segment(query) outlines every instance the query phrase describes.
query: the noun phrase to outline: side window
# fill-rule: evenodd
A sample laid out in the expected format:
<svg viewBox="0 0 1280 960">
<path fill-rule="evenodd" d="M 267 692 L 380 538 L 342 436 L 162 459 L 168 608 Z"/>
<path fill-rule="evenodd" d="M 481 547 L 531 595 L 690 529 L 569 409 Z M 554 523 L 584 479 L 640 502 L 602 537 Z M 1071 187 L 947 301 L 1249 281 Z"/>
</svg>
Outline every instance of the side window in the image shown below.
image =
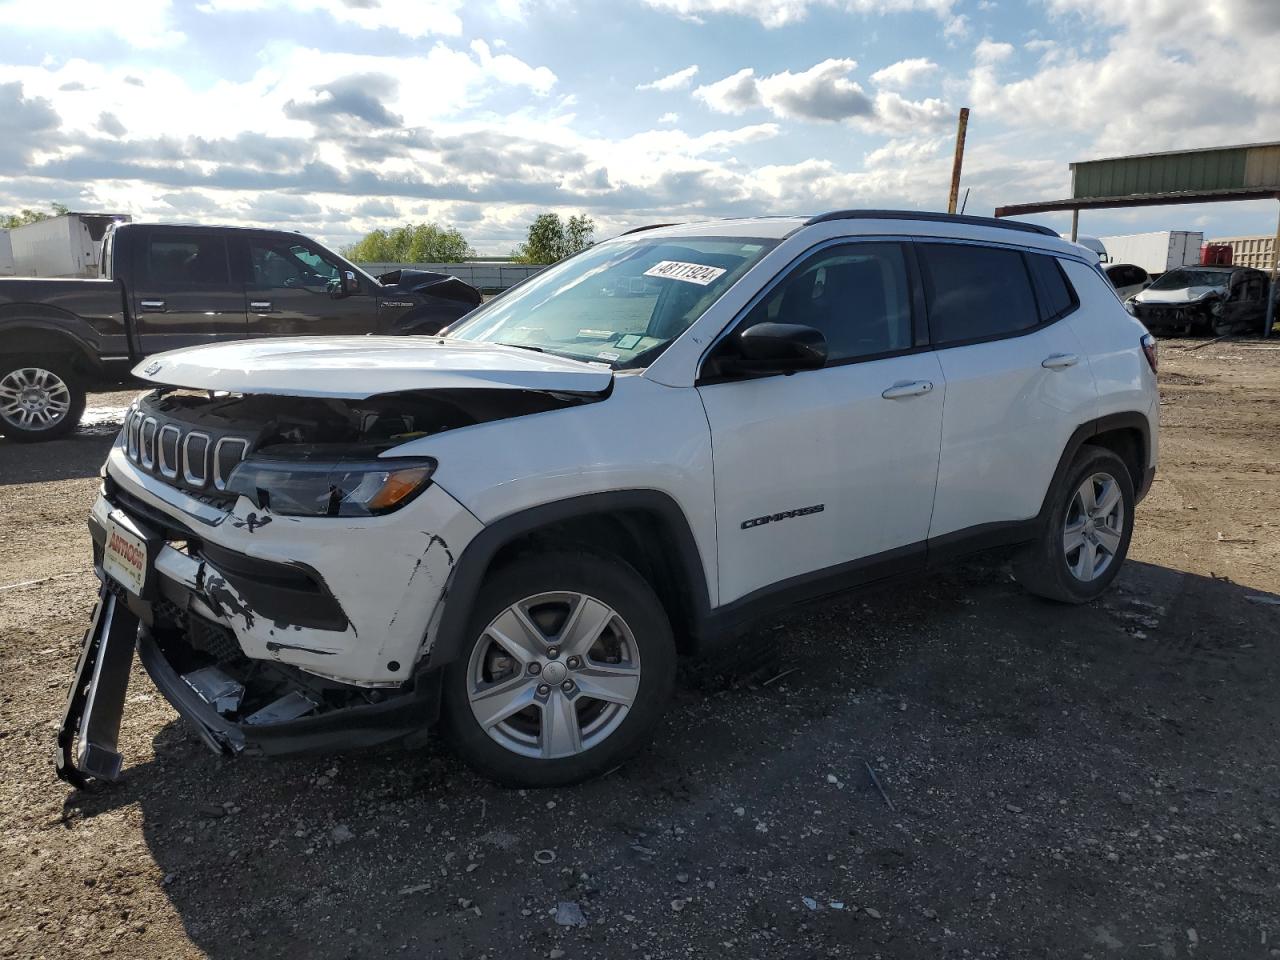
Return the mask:
<svg viewBox="0 0 1280 960">
<path fill-rule="evenodd" d="M 1035 254 L 1026 254 L 1027 264 L 1032 277 L 1038 306 L 1040 322 L 1045 323 L 1061 318 L 1078 307 L 1078 298 L 1054 256 Z M 1122 274 L 1125 285 L 1133 283 L 1133 268 L 1125 267 Z"/>
<path fill-rule="evenodd" d="M 148 243 L 146 259 L 146 273 L 151 283 L 182 285 L 230 285 L 228 261 L 225 241 L 217 236 L 189 236 L 162 234 L 152 236 Z"/>
<path fill-rule="evenodd" d="M 291 243 L 286 240 L 254 239 L 249 242 L 249 250 L 254 287 L 263 288 L 307 289 L 317 292 L 327 291 L 330 283 L 339 277 L 339 267 L 300 244 Z"/>
<path fill-rule="evenodd" d="M 931 333 L 934 344 L 946 345 L 1016 333 L 1037 326 L 1039 317 L 1027 267 L 1019 251 L 955 243 L 920 243 L 917 247 L 924 274 Z"/>
<path fill-rule="evenodd" d="M 911 299 L 904 253 L 900 244 L 867 242 L 834 247 L 818 252 L 800 264 L 747 316 L 743 329 L 767 321 L 811 326 L 821 331 L 827 340 L 828 360 L 832 363 L 906 349 L 912 346 Z"/>
</svg>

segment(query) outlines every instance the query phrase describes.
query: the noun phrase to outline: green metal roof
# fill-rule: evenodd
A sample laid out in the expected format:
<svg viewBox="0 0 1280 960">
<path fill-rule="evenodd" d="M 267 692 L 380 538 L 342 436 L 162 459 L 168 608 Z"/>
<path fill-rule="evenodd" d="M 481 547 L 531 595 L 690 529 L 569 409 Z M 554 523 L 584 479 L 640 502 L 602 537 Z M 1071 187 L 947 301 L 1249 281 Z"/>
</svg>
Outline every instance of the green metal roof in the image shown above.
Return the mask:
<svg viewBox="0 0 1280 960">
<path fill-rule="evenodd" d="M 1200 193 L 1253 189 L 1280 191 L 1280 142 L 1130 156 L 1072 163 L 1072 198 L 1077 200 L 1130 197 L 1138 195 Z"/>
</svg>

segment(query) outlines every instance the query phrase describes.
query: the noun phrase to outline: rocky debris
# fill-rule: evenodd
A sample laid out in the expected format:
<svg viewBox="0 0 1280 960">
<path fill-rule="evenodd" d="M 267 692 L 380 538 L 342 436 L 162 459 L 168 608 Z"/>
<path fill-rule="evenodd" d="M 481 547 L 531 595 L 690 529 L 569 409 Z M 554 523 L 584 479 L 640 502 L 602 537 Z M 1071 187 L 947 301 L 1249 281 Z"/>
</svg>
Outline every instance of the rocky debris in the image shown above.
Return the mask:
<svg viewBox="0 0 1280 960">
<path fill-rule="evenodd" d="M 554 919 L 556 924 L 563 927 L 576 928 L 587 926 L 588 921 L 578 903 L 573 901 L 560 901 L 554 911 Z"/>
</svg>

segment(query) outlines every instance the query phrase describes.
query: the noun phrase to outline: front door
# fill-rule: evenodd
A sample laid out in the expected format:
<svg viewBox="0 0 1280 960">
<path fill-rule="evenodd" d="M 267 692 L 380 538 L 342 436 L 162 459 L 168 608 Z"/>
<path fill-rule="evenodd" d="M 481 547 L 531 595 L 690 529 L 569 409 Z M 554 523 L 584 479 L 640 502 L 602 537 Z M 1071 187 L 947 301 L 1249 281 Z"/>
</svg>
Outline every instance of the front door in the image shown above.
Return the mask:
<svg viewBox="0 0 1280 960">
<path fill-rule="evenodd" d="M 936 481 L 945 386 L 937 359 L 928 349 L 919 349 L 912 282 L 904 248 L 897 243 L 861 242 L 829 246 L 805 259 L 765 295 L 715 351 L 705 371 L 716 368 L 717 353 L 733 352 L 737 333 L 760 322 L 795 323 L 820 329 L 828 342 L 828 365 L 820 370 L 750 378 L 721 378 L 698 385 L 712 435 L 721 604 L 726 604 L 788 581 L 802 591 L 831 577 L 847 583 L 909 569 L 922 563 Z"/>
<path fill-rule="evenodd" d="M 301 237 L 250 236 L 248 243 L 248 281 L 245 288 L 245 300 L 251 336 L 341 335 L 379 333 L 377 295 L 357 273 L 360 289 L 354 293 L 343 292 L 340 281 L 345 267 L 325 251 Z"/>
<path fill-rule="evenodd" d="M 232 282 L 227 244 L 222 234 L 182 228 L 153 228 L 145 234 L 134 255 L 132 307 L 141 354 L 146 355 L 177 348 L 242 338 L 246 335 L 246 320 L 242 285 Z"/>
</svg>

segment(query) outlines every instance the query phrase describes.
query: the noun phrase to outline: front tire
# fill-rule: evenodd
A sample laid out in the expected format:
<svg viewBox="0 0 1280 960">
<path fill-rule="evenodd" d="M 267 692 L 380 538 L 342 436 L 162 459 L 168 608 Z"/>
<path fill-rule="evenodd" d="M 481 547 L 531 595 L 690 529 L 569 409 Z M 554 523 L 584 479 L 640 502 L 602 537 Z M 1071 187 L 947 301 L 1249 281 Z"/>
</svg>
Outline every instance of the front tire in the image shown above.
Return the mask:
<svg viewBox="0 0 1280 960">
<path fill-rule="evenodd" d="M 1080 604 L 1096 598 L 1110 586 L 1126 557 L 1132 534 L 1135 502 L 1133 481 L 1125 462 L 1109 450 L 1085 444 L 1053 492 L 1054 503 L 1036 540 L 1013 558 L 1014 575 L 1029 592 L 1064 603 Z"/>
<path fill-rule="evenodd" d="M 662 604 L 648 583 L 631 567 L 615 557 L 576 553 L 546 552 L 524 556 L 492 573 L 479 592 L 461 654 L 445 668 L 442 718 L 446 734 L 461 757 L 481 774 L 507 786 L 543 787 L 573 784 L 604 773 L 631 757 L 648 741 L 669 700 L 675 677 L 676 655 L 671 629 Z"/>
<path fill-rule="evenodd" d="M 72 432 L 79 423 L 85 409 L 86 395 L 84 384 L 68 359 L 62 357 L 12 356 L 0 356 L 0 433 L 14 442 L 37 442 L 60 438 Z"/>
</svg>

